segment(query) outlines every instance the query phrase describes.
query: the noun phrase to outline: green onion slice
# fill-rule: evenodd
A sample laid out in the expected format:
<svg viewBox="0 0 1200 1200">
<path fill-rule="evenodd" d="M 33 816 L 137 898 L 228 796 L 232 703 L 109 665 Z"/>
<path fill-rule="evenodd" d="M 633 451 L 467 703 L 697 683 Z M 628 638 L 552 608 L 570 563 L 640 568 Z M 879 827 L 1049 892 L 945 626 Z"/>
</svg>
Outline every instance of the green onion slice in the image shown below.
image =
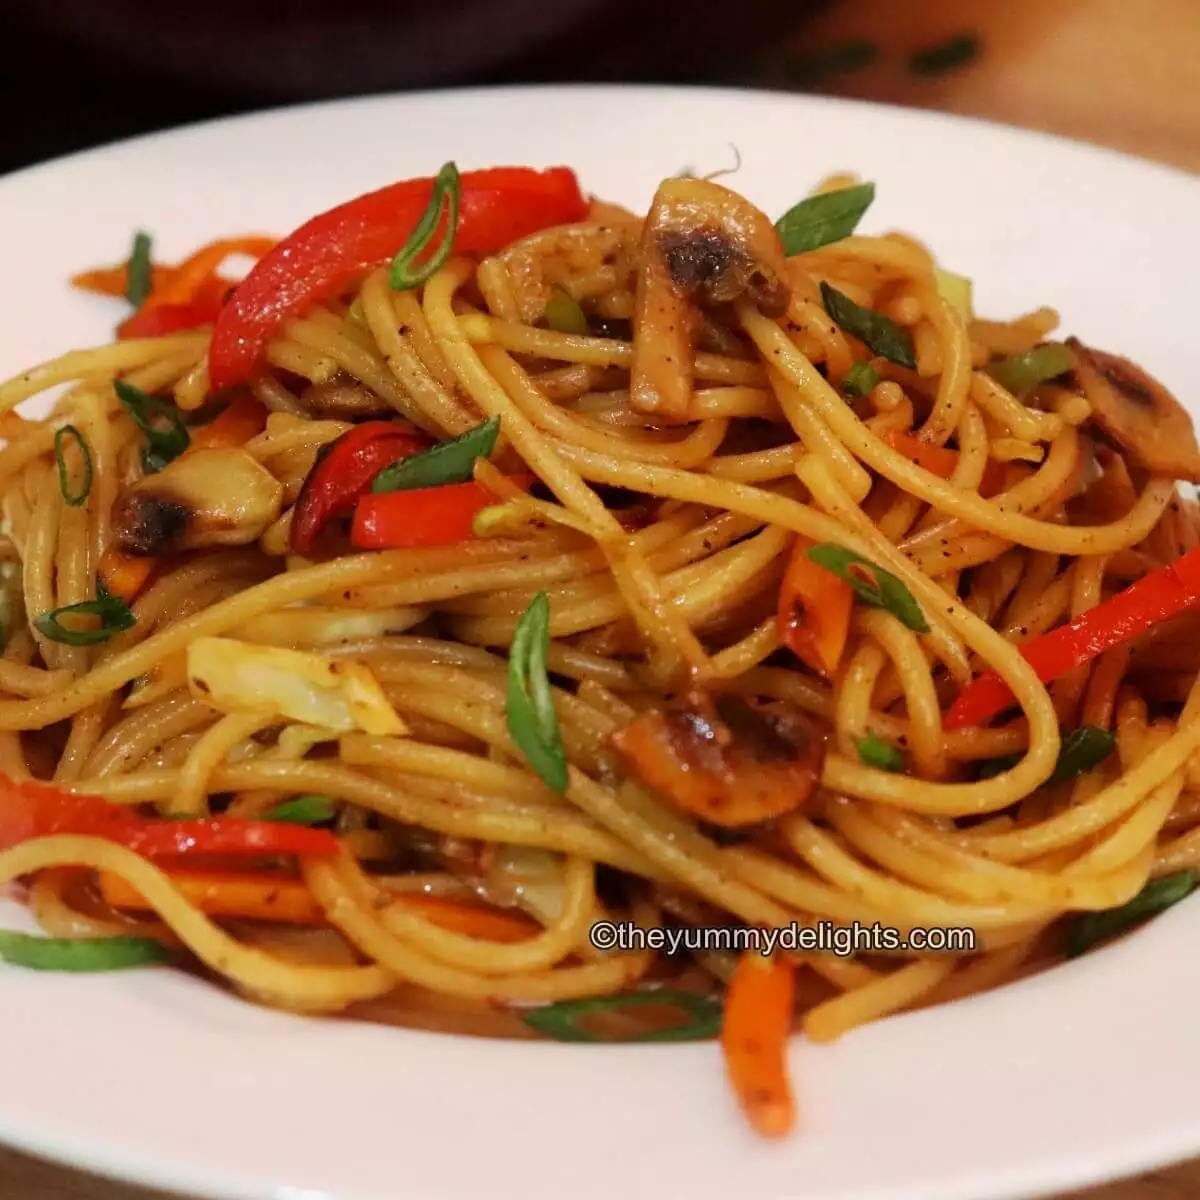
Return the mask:
<svg viewBox="0 0 1200 1200">
<path fill-rule="evenodd" d="M 1076 778 L 1100 765 L 1115 749 L 1115 737 L 1111 732 L 1095 726 L 1081 726 L 1070 732 L 1063 740 L 1055 768 L 1044 787 Z M 993 777 L 1009 770 L 1020 762 L 1024 755 L 1016 753 L 982 761 L 977 768 L 976 779 L 981 780 Z"/>
<path fill-rule="evenodd" d="M 868 732 L 864 737 L 854 739 L 862 763 L 871 767 L 891 772 L 904 772 L 904 759 L 902 754 L 897 748 L 872 732 Z"/>
<path fill-rule="evenodd" d="M 371 490 L 376 493 L 400 491 L 468 481 L 472 478 L 475 459 L 488 456 L 494 451 L 500 428 L 499 417 L 492 417 L 457 438 L 441 442 L 427 450 L 411 455 L 383 469 L 373 480 Z"/>
<path fill-rule="evenodd" d="M 1067 958 L 1077 957 L 1099 942 L 1123 932 L 1164 911 L 1185 898 L 1197 887 L 1198 877 L 1194 870 L 1185 870 L 1150 880 L 1137 895 L 1119 907 L 1104 911 L 1080 914 L 1073 919 L 1067 928 L 1064 950 Z"/>
<path fill-rule="evenodd" d="M 262 816 L 262 820 L 291 823 L 312 826 L 332 820 L 337 812 L 337 805 L 334 799 L 328 796 L 319 794 L 304 794 L 279 803 Z"/>
<path fill-rule="evenodd" d="M 93 481 L 93 462 L 87 441 L 76 426 L 69 424 L 57 430 L 54 439 L 54 452 L 58 471 L 60 490 L 65 502 L 72 507 L 78 507 L 84 504 L 90 493 Z M 78 491 L 72 491 L 70 473 L 65 457 L 65 446 L 68 440 L 73 438 L 78 447 L 82 458 L 83 475 Z"/>
<path fill-rule="evenodd" d="M 946 41 L 922 48 L 911 54 L 908 61 L 910 69 L 916 75 L 930 77 L 946 73 L 962 66 L 977 57 L 980 51 L 979 39 L 971 32 L 950 38 Z"/>
<path fill-rule="evenodd" d="M 869 362 L 859 361 L 853 364 L 843 379 L 842 390 L 847 395 L 858 398 L 867 396 L 879 382 L 879 373 Z"/>
<path fill-rule="evenodd" d="M 546 666 L 550 637 L 550 601 L 545 591 L 538 593 L 519 619 L 510 652 L 508 672 L 506 713 L 509 732 L 515 745 L 523 752 L 529 764 L 550 788 L 560 794 L 565 793 L 568 783 L 567 760 L 561 737 Z"/>
<path fill-rule="evenodd" d="M 448 161 L 439 171 L 434 181 L 430 202 L 407 240 L 392 261 L 389 277 L 389 285 L 394 291 L 410 290 L 421 285 L 441 268 L 450 256 L 458 224 L 461 195 L 461 183 L 456 164 Z M 439 224 L 444 200 L 448 210 L 447 227 L 441 242 L 423 263 L 416 265 L 416 260 L 428 250 Z"/>
<path fill-rule="evenodd" d="M 117 936 L 108 938 L 66 939 L 38 937 L 11 931 L 0 931 L 0 958 L 11 964 L 37 970 L 73 972 L 102 972 L 129 968 L 168 961 L 171 956 L 165 947 L 154 939 L 129 936 Z"/>
<path fill-rule="evenodd" d="M 846 332 L 860 339 L 872 352 L 909 369 L 917 367 L 911 335 L 887 317 L 857 304 L 843 293 L 822 280 L 820 288 L 825 309 L 833 320 Z"/>
<path fill-rule="evenodd" d="M 522 1015 L 524 1022 L 539 1032 L 556 1040 L 568 1042 L 676 1042 L 709 1039 L 719 1035 L 723 1009 L 719 1000 L 680 990 L 663 989 L 565 1001 L 526 1011 Z M 579 1021 L 586 1017 L 614 1013 L 645 1006 L 670 1007 L 680 1010 L 688 1019 L 682 1024 L 659 1030 L 651 1030 L 623 1037 L 598 1034 L 581 1027 Z"/>
<path fill-rule="evenodd" d="M 185 451 L 190 443 L 190 436 L 178 412 L 174 406 L 149 395 L 125 381 L 117 379 L 113 385 L 117 396 L 135 424 L 145 436 L 147 444 L 142 453 L 143 469 L 149 474 L 159 471 Z"/>
<path fill-rule="evenodd" d="M 142 305 L 150 293 L 152 285 L 151 238 L 147 233 L 139 231 L 134 234 L 131 252 L 126 268 L 126 300 L 136 309 Z"/>
<path fill-rule="evenodd" d="M 775 226 L 787 256 L 797 255 L 843 239 L 852 233 L 875 198 L 875 185 L 869 182 L 808 197 L 795 205 L 779 218 Z"/>
<path fill-rule="evenodd" d="M 586 315 L 578 301 L 561 285 L 555 285 L 545 308 L 544 317 L 547 327 L 556 332 L 567 334 L 589 335 L 590 329 Z"/>
<path fill-rule="evenodd" d="M 1047 785 L 1061 783 L 1075 778 L 1093 769 L 1109 757 L 1115 748 L 1116 740 L 1112 732 L 1095 726 L 1085 725 L 1075 729 L 1063 740 L 1055 769 L 1047 781 Z"/>
<path fill-rule="evenodd" d="M 124 601 L 105 592 L 96 599 L 61 607 L 42 614 L 34 622 L 35 627 L 45 638 L 58 643 L 76 646 L 89 646 L 102 643 L 118 633 L 132 628 L 136 622 L 135 616 Z M 99 618 L 99 625 L 91 627 L 63 624 L 62 617 L 79 617 L 93 616 Z"/>
<path fill-rule="evenodd" d="M 927 633 L 930 628 L 919 604 L 905 584 L 894 575 L 852 551 L 833 543 L 823 543 L 810 548 L 807 552 L 809 558 L 845 581 L 865 603 L 889 611 L 914 632 Z"/>
<path fill-rule="evenodd" d="M 983 370 L 1016 397 L 1073 369 L 1076 364 L 1074 356 L 1066 346 L 1058 343 L 1048 343 L 1033 348 L 1023 353 L 1007 357 L 987 365 Z"/>
</svg>

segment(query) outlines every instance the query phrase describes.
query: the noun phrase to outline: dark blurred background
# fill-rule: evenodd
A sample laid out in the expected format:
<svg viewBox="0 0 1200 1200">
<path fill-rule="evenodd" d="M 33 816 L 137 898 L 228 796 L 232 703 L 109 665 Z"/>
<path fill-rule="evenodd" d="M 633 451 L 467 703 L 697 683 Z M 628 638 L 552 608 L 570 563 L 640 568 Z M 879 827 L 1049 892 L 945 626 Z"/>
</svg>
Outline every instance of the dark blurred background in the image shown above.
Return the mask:
<svg viewBox="0 0 1200 1200">
<path fill-rule="evenodd" d="M 1095 140 L 1193 167 L 1200 166 L 1200 107 L 1195 84 L 1200 48 L 1200 0 L 450 0 L 208 0 L 180 5 L 173 0 L 0 0 L 0 31 L 7 54 L 0 78 L 0 171 L 124 136 L 205 118 L 307 100 L 374 92 L 471 84 L 572 81 L 707 83 L 822 91 L 982 115 Z"/>
</svg>

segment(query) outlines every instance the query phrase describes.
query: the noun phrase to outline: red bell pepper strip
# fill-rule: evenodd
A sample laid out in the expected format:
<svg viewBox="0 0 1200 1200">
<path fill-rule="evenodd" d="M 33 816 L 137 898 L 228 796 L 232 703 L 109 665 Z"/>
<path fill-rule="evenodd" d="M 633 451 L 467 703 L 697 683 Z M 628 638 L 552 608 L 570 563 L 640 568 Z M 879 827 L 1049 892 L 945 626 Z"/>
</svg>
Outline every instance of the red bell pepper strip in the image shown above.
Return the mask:
<svg viewBox="0 0 1200 1200">
<path fill-rule="evenodd" d="M 36 781 L 13 781 L 0 775 L 0 850 L 7 849 L 33 838 L 60 835 L 92 836 L 115 842 L 149 858 L 197 853 L 227 855 L 332 855 L 338 851 L 338 842 L 331 832 L 293 824 L 226 817 L 180 820 L 147 818 L 95 795 L 71 793 Z"/>
<path fill-rule="evenodd" d="M 218 319 L 210 349 L 209 370 L 212 387 L 218 390 L 246 381 L 256 368 L 267 343 L 285 321 L 340 293 L 371 270 L 389 263 L 407 240 L 432 198 L 432 178 L 402 181 L 350 201 L 311 219 L 266 254 L 236 289 Z M 489 253 L 547 226 L 582 220 L 588 209 L 573 172 L 563 166 L 540 171 L 525 167 L 500 167 L 462 173 L 460 214 L 452 248 L 459 253 Z"/>
<path fill-rule="evenodd" d="M 472 481 L 397 492 L 367 494 L 358 502 L 351 531 L 351 542 L 357 549 L 372 550 L 443 546 L 473 538 L 473 522 L 479 511 L 497 502 L 497 496 L 477 482 Z M 525 489 L 532 485 L 533 476 L 510 477 L 512 482 Z"/>
<path fill-rule="evenodd" d="M 410 428 L 397 422 L 376 420 L 357 425 L 323 448 L 303 484 L 294 508 L 291 529 L 291 547 L 297 554 L 306 554 L 312 550 L 322 529 L 332 518 L 350 515 L 379 472 L 399 460 L 427 447 L 430 441 Z"/>
<path fill-rule="evenodd" d="M 1200 546 L 1173 562 L 1150 573 L 1110 599 L 1086 611 L 1066 625 L 1054 629 L 1020 646 L 1019 651 L 1044 683 L 1054 680 L 1102 653 L 1128 643 L 1155 626 L 1200 604 Z M 947 715 L 944 728 L 950 730 L 981 723 L 998 714 L 1015 701 L 1011 690 L 995 672 L 979 676 L 958 695 Z"/>
</svg>

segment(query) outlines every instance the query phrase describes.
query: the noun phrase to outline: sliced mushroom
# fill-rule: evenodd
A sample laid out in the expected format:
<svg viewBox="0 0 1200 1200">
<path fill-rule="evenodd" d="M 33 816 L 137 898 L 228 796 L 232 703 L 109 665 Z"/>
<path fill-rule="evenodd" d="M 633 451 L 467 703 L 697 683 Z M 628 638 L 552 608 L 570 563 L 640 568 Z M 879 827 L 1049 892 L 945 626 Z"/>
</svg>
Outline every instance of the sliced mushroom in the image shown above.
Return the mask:
<svg viewBox="0 0 1200 1200">
<path fill-rule="evenodd" d="M 1092 418 L 1102 431 L 1136 463 L 1152 474 L 1200 483 L 1200 453 L 1191 417 L 1181 404 L 1159 383 L 1128 359 L 1086 347 L 1074 337 L 1066 342 L 1077 358 L 1075 374 L 1092 408 Z"/>
<path fill-rule="evenodd" d="M 752 702 L 733 696 L 716 698 L 693 693 L 681 707 L 644 712 L 612 736 L 612 743 L 628 773 L 672 802 L 677 807 L 711 824 L 728 827 L 753 825 L 782 815 L 803 805 L 818 787 L 825 754 L 825 737 L 804 713 L 782 702 Z"/>
<path fill-rule="evenodd" d="M 312 384 L 303 391 L 300 397 L 300 403 L 309 414 L 315 417 L 354 420 L 370 417 L 395 415 L 395 409 L 386 401 L 359 383 L 335 380 L 328 382 Z"/>
<path fill-rule="evenodd" d="M 636 295 L 631 393 L 632 408 L 674 421 L 686 420 L 691 399 L 696 342 L 702 326 L 700 307 L 727 304 L 746 295 L 767 315 L 778 316 L 786 310 L 789 295 L 783 251 L 777 233 L 766 214 L 735 193 L 711 181 L 674 177 L 660 185 L 644 228 Z"/>
<path fill-rule="evenodd" d="M 173 461 L 160 472 L 142 479 L 121 494 L 113 510 L 114 532 L 118 549 L 133 555 L 152 556 L 207 547 L 252 544 L 281 514 L 284 487 L 254 458 L 241 448 L 193 449 Z"/>
</svg>

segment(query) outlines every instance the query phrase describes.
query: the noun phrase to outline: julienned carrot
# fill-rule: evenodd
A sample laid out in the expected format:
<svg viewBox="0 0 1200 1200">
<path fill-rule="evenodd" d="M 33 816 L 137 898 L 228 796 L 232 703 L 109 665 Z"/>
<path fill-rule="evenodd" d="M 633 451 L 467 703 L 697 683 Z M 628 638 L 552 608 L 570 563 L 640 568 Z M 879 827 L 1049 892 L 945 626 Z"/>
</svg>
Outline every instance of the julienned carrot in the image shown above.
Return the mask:
<svg viewBox="0 0 1200 1200">
<path fill-rule="evenodd" d="M 882 439 L 891 448 L 925 470 L 944 479 L 950 479 L 959 463 L 959 451 L 921 441 L 918 437 L 898 430 L 888 430 Z M 1003 470 L 999 463 L 989 461 L 984 471 L 980 486 L 980 494 L 986 497 L 995 494 L 1000 490 L 1003 480 Z"/>
<path fill-rule="evenodd" d="M 721 1043 L 729 1078 L 743 1108 L 756 1130 L 768 1137 L 782 1137 L 791 1131 L 795 1120 L 795 1108 L 787 1073 L 786 1057 L 795 999 L 795 965 L 791 959 L 779 955 L 765 956 L 754 950 L 742 954 L 727 991 L 721 1037 Z"/>
<path fill-rule="evenodd" d="M 781 643 L 788 646 L 806 665 L 831 678 L 839 666 L 847 640 L 855 594 L 849 584 L 809 558 L 807 552 L 814 543 L 798 537 L 781 586 L 777 616 L 778 637 Z"/>
<path fill-rule="evenodd" d="M 266 408 L 249 394 L 240 394 L 210 423 L 189 428 L 190 449 L 239 447 L 265 429 L 267 414 Z"/>
<path fill-rule="evenodd" d="M 169 872 L 172 882 L 189 901 L 211 917 L 231 917 L 310 926 L 327 924 L 324 912 L 301 880 L 255 873 L 192 871 Z M 433 895 L 396 892 L 391 902 L 410 910 L 444 929 L 493 942 L 520 942 L 538 933 L 538 924 L 523 916 Z M 102 897 L 114 908 L 145 912 L 149 907 L 138 891 L 119 876 L 101 871 L 99 878 Z"/>
<path fill-rule="evenodd" d="M 108 592 L 113 596 L 129 603 L 135 598 L 146 584 L 157 565 L 157 560 L 151 557 L 139 557 L 125 554 L 110 546 L 102 555 L 98 565 L 98 574 Z"/>
<path fill-rule="evenodd" d="M 210 916 L 237 917 L 308 926 L 326 924 L 323 911 L 301 880 L 252 873 L 240 874 L 224 872 L 177 871 L 169 873 L 172 882 L 191 903 Z M 114 908 L 141 911 L 150 907 L 137 890 L 122 877 L 108 872 L 99 872 L 100 895 Z"/>
</svg>

